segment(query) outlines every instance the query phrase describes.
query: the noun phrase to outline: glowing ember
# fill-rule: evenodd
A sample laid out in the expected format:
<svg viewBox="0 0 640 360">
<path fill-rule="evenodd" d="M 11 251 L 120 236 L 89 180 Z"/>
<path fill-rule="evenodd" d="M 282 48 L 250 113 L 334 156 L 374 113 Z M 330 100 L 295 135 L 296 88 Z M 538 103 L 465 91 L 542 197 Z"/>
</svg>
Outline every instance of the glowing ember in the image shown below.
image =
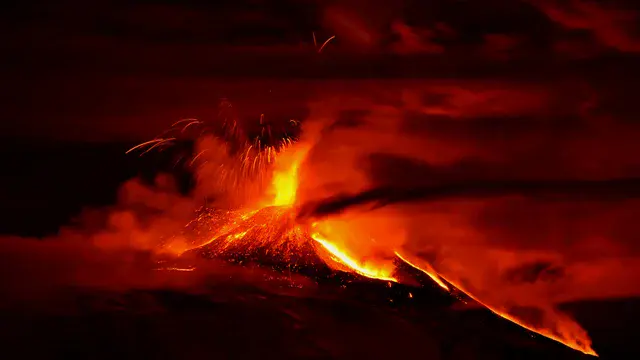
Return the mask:
<svg viewBox="0 0 640 360">
<path fill-rule="evenodd" d="M 172 271 L 185 272 L 190 272 L 195 271 L 195 268 L 193 267 L 184 268 L 172 267 L 168 267 L 170 268 L 155 269 L 158 270 Z"/>
<path fill-rule="evenodd" d="M 225 226 L 221 231 L 215 233 L 212 238 L 194 251 L 209 257 L 221 256 L 226 257 L 257 257 L 263 260 L 268 259 L 289 264 L 290 267 L 295 268 L 299 265 L 312 265 L 315 260 L 313 248 L 302 227 L 295 223 L 295 214 L 290 207 L 282 206 L 278 207 L 270 206 L 261 209 L 244 219 L 239 216 L 233 220 L 229 226 Z"/>
</svg>

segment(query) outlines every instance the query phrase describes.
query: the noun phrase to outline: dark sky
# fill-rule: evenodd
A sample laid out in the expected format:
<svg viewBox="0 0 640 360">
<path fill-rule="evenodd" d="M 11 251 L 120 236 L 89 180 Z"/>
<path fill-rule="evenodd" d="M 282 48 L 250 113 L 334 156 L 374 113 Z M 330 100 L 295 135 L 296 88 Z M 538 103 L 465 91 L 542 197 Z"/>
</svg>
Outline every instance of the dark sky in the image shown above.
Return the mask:
<svg viewBox="0 0 640 360">
<path fill-rule="evenodd" d="M 248 118 L 270 111 L 276 117 L 299 116 L 307 99 L 336 91 L 336 87 L 327 87 L 323 81 L 350 78 L 419 78 L 548 79 L 560 77 L 586 78 L 613 71 L 632 71 L 640 45 L 636 18 L 638 5 L 632 1 L 526 1 L 504 0 L 479 1 L 446 0 L 428 1 L 406 0 L 397 2 L 352 0 L 342 1 L 287 0 L 273 1 L 90 1 L 71 0 L 55 2 L 15 2 L 2 10 L 3 76 L 1 131 L 5 137 L 95 140 L 145 139 L 181 117 L 205 117 L 213 112 L 219 98 L 225 96 L 241 104 Z M 337 37 L 318 55 L 313 44 L 313 31 L 320 43 L 333 34 Z M 320 79 L 312 84 L 304 79 Z"/>
</svg>

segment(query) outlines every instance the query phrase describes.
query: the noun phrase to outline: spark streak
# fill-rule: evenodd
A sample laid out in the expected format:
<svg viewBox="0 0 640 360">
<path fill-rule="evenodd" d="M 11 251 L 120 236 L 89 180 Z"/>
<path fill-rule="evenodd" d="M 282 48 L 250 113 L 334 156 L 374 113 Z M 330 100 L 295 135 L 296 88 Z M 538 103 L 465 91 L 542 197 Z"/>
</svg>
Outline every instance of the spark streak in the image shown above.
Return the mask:
<svg viewBox="0 0 640 360">
<path fill-rule="evenodd" d="M 175 138 L 170 138 L 166 139 L 162 138 L 155 138 L 157 139 L 150 140 L 137 145 L 131 148 L 124 153 L 127 154 L 137 149 L 139 149 L 152 144 L 156 144 L 167 141 L 175 140 Z"/>
<path fill-rule="evenodd" d="M 321 53 L 328 43 L 332 41 L 332 40 L 336 38 L 336 36 L 334 35 L 329 38 L 322 44 L 318 50 L 318 53 Z"/>
<path fill-rule="evenodd" d="M 201 151 L 195 156 L 194 156 L 192 160 L 190 161 L 189 166 L 192 166 L 198 158 L 208 150 L 209 149 L 205 149 Z"/>
</svg>

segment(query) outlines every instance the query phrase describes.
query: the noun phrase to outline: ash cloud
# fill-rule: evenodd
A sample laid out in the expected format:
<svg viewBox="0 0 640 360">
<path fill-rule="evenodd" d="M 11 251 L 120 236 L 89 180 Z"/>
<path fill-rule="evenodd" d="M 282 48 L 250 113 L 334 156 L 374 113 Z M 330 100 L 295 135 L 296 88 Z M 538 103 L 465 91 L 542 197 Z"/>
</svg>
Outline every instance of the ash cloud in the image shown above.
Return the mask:
<svg viewBox="0 0 640 360">
<path fill-rule="evenodd" d="M 86 210 L 71 224 L 62 226 L 57 235 L 42 238 L 0 237 L 0 261 L 4 265 L 0 278 L 0 286 L 4 291 L 0 306 L 12 309 L 26 307 L 50 311 L 64 310 L 68 303 L 73 294 L 84 291 L 103 291 L 122 292 L 145 289 L 165 289 L 192 292 L 202 291 L 205 287 L 223 284 L 232 277 L 236 283 L 271 291 L 261 277 L 268 271 L 257 269 L 246 271 L 221 262 L 190 257 L 176 258 L 177 255 L 207 239 L 207 228 L 194 231 L 185 230 L 185 225 L 197 218 L 199 209 L 204 205 L 203 197 L 221 190 L 214 181 L 201 181 L 191 195 L 182 195 L 171 175 L 158 175 L 151 185 L 139 178 L 133 178 L 120 186 L 116 203 L 108 207 Z M 215 158 L 211 157 L 207 161 L 226 161 L 228 154 L 223 152 Z M 221 199 L 215 205 L 228 210 L 227 199 Z M 208 146 L 211 139 L 203 137 L 198 146 Z M 173 271 L 179 269 L 196 268 L 193 272 Z M 206 224 L 210 231 L 212 227 L 220 224 Z M 207 176 L 206 169 L 198 168 Z"/>
<path fill-rule="evenodd" d="M 183 225 L 186 217 L 192 216 L 193 201 L 179 195 L 169 178 L 160 176 L 153 186 L 143 184 L 139 179 L 133 179 L 121 186 L 118 203 L 110 207 L 88 211 L 80 215 L 73 225 L 63 226 L 55 236 L 39 238 L 0 237 L 0 257 L 4 266 L 0 282 L 6 294 L 3 298 L 3 306 L 25 300 L 37 302 L 53 297 L 69 288 L 83 287 L 118 290 L 167 286 L 183 286 L 180 280 L 170 279 L 154 270 L 158 266 L 156 252 L 161 247 L 163 238 L 176 233 Z"/>
<path fill-rule="evenodd" d="M 605 181 L 489 181 L 470 183 L 464 183 L 436 186 L 399 188 L 395 185 L 388 185 L 384 187 L 378 187 L 353 195 L 340 195 L 315 203 L 306 204 L 299 213 L 299 219 L 324 217 L 343 212 L 355 207 L 368 206 L 374 208 L 401 203 L 439 201 L 443 201 L 459 199 L 477 199 L 514 196 L 531 198 L 540 200 L 563 201 L 610 201 L 640 198 L 640 178 L 630 178 Z"/>
<path fill-rule="evenodd" d="M 632 7 L 619 1 L 604 4 L 594 1 L 575 0 L 569 1 L 543 0 L 539 1 L 529 1 L 553 22 L 570 31 L 588 31 L 596 41 L 610 48 L 623 52 L 636 53 L 640 51 L 640 39 L 637 26 L 639 13 Z"/>
<path fill-rule="evenodd" d="M 609 1 L 605 3 L 588 0 L 538 0 L 516 1 L 490 0 L 481 3 L 439 1 L 423 2 L 404 0 L 393 5 L 352 0 L 333 3 L 323 6 L 323 26 L 338 35 L 338 43 L 360 51 L 387 52 L 397 54 L 428 54 L 436 56 L 453 56 L 474 54 L 474 61 L 506 62 L 540 56 L 576 59 L 593 58 L 614 52 L 633 53 L 640 51 L 640 34 L 637 22 L 640 9 L 631 1 Z M 473 14 L 472 20 L 462 14 Z"/>
<path fill-rule="evenodd" d="M 549 329 L 571 322 L 555 308 L 560 303 L 579 300 L 638 296 L 640 253 L 636 238 L 640 230 L 633 218 L 640 209 L 640 164 L 632 151 L 640 126 L 619 115 L 621 110 L 607 101 L 609 88 L 601 88 L 597 82 L 587 83 L 549 80 L 530 83 L 499 81 L 449 81 L 446 86 L 438 82 L 404 87 L 401 106 L 390 106 L 374 101 L 367 104 L 364 95 L 352 101 L 343 93 L 338 100 L 318 103 L 310 118 L 320 123 L 331 123 L 340 108 L 358 103 L 371 111 L 358 127 L 330 127 L 320 136 L 303 169 L 303 180 L 299 191 L 301 218 L 343 221 L 354 240 L 344 240 L 346 247 L 372 255 L 384 247 L 390 254 L 399 249 L 429 261 L 444 277 L 461 284 L 485 303 L 514 312 L 523 307 L 533 307 L 541 311 Z"/>
</svg>

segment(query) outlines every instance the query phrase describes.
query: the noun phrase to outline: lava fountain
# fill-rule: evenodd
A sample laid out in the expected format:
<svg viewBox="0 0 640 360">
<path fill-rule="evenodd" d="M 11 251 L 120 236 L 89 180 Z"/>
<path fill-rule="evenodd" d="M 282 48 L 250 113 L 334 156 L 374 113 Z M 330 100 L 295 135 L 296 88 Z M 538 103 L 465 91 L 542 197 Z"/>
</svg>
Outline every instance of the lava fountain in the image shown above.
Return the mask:
<svg viewBox="0 0 640 360">
<path fill-rule="evenodd" d="M 368 278 L 383 280 L 396 281 L 392 274 L 394 269 L 390 267 L 382 268 L 376 263 L 360 261 L 335 243 L 325 238 L 319 230 L 323 227 L 323 223 L 302 224 L 297 221 L 297 210 L 295 203 L 298 184 L 298 171 L 310 147 L 298 142 L 279 154 L 276 161 L 266 199 L 258 202 L 257 206 L 235 211 L 225 212 L 227 219 L 206 217 L 196 220 L 205 226 L 212 221 L 222 221 L 226 224 L 213 233 L 207 241 L 189 251 L 203 256 L 233 258 L 239 257 L 282 263 L 293 269 L 305 266 L 317 266 L 323 264 L 335 269 L 352 272 Z"/>
</svg>

